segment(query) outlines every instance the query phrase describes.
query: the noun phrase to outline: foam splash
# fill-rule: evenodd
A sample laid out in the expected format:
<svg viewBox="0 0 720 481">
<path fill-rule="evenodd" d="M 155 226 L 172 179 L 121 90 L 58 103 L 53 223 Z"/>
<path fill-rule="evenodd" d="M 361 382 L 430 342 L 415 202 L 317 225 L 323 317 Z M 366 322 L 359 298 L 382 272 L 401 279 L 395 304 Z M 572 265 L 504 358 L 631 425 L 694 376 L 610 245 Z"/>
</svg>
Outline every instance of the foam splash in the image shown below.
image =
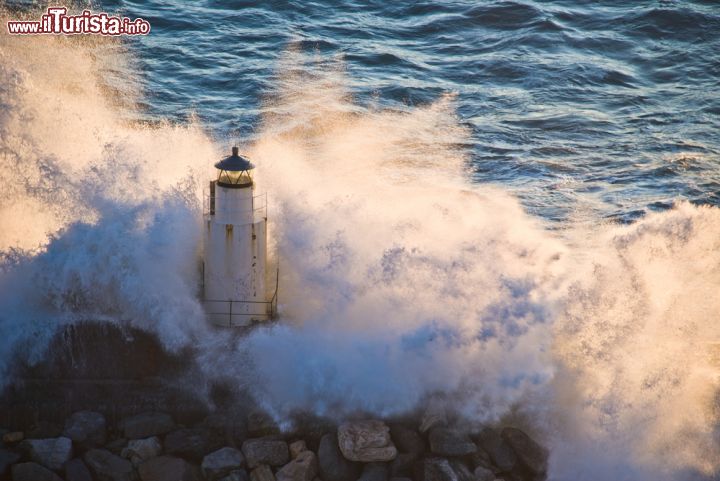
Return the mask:
<svg viewBox="0 0 720 481">
<path fill-rule="evenodd" d="M 158 335 L 169 350 L 193 343 L 202 372 L 248 386 L 259 402 L 280 417 L 300 408 L 338 417 L 359 410 L 385 415 L 407 412 L 433 396 L 474 423 L 495 422 L 510 412 L 524 412 L 552 447 L 550 479 L 699 479 L 717 472 L 716 404 L 717 370 L 707 352 L 707 341 L 718 340 L 720 211 L 683 204 L 625 227 L 599 226 L 587 235 L 567 225 L 562 240 L 524 213 L 517 200 L 498 188 L 468 184 L 463 173 L 468 132 L 458 123 L 451 95 L 426 106 L 393 111 L 353 104 L 342 69 L 291 50 L 280 67 L 276 90 L 266 101 L 262 126 L 248 149 L 259 166 L 258 183 L 271 193 L 270 228 L 281 267 L 281 324 L 259 330 L 228 348 L 228 337 L 207 329 L 196 297 L 201 187 L 208 175 L 207 165 L 221 154 L 196 124 L 140 126 L 121 120 L 92 58 L 100 49 L 105 63 L 122 72 L 125 55 L 110 39 L 96 43 L 52 38 L 15 39 L 0 36 L 1 135 L 0 262 L 0 363 L 4 380 L 13 355 L 39 356 L 56 326 L 82 319 L 127 320 Z"/>
</svg>

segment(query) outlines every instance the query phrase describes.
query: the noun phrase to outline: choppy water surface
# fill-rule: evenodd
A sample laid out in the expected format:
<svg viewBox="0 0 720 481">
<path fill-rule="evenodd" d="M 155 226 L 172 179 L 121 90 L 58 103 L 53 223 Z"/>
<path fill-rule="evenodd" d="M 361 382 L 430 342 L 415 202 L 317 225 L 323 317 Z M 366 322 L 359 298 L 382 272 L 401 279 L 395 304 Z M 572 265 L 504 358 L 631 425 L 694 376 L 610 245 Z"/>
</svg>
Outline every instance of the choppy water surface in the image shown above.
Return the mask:
<svg viewBox="0 0 720 481">
<path fill-rule="evenodd" d="M 325 57 L 342 56 L 351 92 L 361 104 L 377 103 L 399 109 L 430 102 L 447 93 L 455 93 L 460 121 L 472 129 L 470 169 L 474 181 L 500 183 L 518 194 L 531 212 L 552 220 L 614 218 L 628 222 L 651 210 L 664 210 L 680 197 L 702 205 L 720 203 L 720 6 L 715 2 L 665 1 L 631 2 L 511 2 L 397 2 L 237 1 L 192 2 L 109 2 L 105 6 L 149 19 L 154 29 L 148 38 L 132 42 L 147 91 L 145 116 L 182 119 L 194 112 L 218 134 L 245 134 L 254 128 L 263 96 L 270 88 L 282 54 L 290 44 Z"/>
</svg>

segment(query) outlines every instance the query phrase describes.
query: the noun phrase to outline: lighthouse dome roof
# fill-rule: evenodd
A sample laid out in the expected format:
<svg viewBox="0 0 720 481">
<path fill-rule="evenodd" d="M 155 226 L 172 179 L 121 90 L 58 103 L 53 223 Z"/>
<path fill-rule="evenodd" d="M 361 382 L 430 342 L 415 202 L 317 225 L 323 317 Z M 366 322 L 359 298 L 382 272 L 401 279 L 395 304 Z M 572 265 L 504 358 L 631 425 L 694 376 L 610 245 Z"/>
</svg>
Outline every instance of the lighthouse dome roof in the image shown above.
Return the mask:
<svg viewBox="0 0 720 481">
<path fill-rule="evenodd" d="M 238 147 L 232 147 L 232 155 L 231 155 L 221 160 L 214 165 L 215 168 L 226 171 L 247 171 L 255 168 L 255 165 L 253 164 L 247 159 L 238 153 Z"/>
</svg>

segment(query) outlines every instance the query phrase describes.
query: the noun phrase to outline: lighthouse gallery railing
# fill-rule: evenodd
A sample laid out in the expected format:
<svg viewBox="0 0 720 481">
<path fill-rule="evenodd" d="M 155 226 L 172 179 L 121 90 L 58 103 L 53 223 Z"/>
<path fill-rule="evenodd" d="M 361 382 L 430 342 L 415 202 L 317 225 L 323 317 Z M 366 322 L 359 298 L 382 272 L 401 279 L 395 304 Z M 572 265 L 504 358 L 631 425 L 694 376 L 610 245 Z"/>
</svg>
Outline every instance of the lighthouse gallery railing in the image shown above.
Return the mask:
<svg viewBox="0 0 720 481">
<path fill-rule="evenodd" d="M 276 271 L 276 280 L 273 295 L 269 301 L 224 300 L 219 300 L 203 299 L 202 302 L 205 307 L 206 315 L 211 316 L 215 319 L 227 317 L 226 327 L 230 327 L 249 324 L 242 322 L 238 323 L 232 322 L 237 319 L 242 320 L 257 314 L 256 312 L 248 313 L 248 308 L 257 307 L 263 307 L 270 319 L 275 319 L 277 315 L 278 287 L 279 286 L 279 266 Z M 213 312 L 218 310 L 222 312 Z M 216 326 L 219 323 L 215 322 Z"/>
</svg>

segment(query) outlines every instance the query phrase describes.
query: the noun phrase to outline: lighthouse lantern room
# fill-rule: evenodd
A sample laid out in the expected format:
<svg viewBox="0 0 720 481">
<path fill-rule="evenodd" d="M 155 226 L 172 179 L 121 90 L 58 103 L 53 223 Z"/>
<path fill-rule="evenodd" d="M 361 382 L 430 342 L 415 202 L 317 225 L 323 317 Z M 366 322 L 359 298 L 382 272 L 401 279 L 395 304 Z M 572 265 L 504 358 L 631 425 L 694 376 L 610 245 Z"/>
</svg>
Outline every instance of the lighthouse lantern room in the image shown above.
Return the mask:
<svg viewBox="0 0 720 481">
<path fill-rule="evenodd" d="M 252 172 L 255 166 L 248 160 L 239 154 L 237 146 L 232 148 L 232 155 L 216 163 L 217 175 L 216 180 L 211 181 L 205 217 L 203 269 L 203 288 L 204 300 L 209 320 L 215 325 L 231 327 L 249 325 L 254 322 L 267 320 L 273 315 L 276 295 L 268 296 L 266 277 L 267 253 L 267 219 L 266 196 L 256 194 Z"/>
</svg>

